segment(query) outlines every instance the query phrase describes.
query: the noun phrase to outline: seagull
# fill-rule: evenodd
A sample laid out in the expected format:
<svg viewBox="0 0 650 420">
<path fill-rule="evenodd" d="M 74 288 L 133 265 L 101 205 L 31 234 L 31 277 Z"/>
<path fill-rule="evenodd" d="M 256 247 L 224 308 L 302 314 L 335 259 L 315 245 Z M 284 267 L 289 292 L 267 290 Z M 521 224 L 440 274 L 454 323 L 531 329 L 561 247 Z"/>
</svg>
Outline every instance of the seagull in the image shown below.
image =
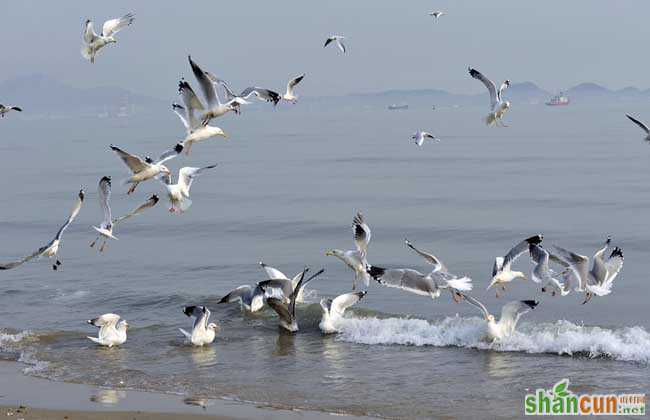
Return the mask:
<svg viewBox="0 0 650 420">
<path fill-rule="evenodd" d="M 202 91 L 207 103 L 207 109 L 203 115 L 202 123 L 207 124 L 211 119 L 223 116 L 230 111 L 237 111 L 239 104 L 235 104 L 237 100 L 231 100 L 224 104 L 221 103 L 215 85 L 216 81 L 214 77 L 200 68 L 197 63 L 192 60 L 191 56 L 187 56 L 194 75 L 198 82 L 201 90 Z"/>
<path fill-rule="evenodd" d="M 239 109 L 239 105 L 246 105 L 251 103 L 247 100 L 253 97 L 255 97 L 262 101 L 273 103 L 274 107 L 283 98 L 279 93 L 269 89 L 258 87 L 249 87 L 243 90 L 239 95 L 235 94 L 229 84 L 224 80 L 218 78 L 208 73 L 207 74 L 210 79 L 211 79 L 213 83 L 221 85 L 224 89 L 226 96 L 226 100 L 236 107 L 236 113 L 240 113 Z"/>
<path fill-rule="evenodd" d="M 650 129 L 642 122 L 636 119 L 628 114 L 626 114 L 627 118 L 629 119 L 637 125 L 646 133 L 646 137 L 644 139 L 645 141 L 650 142 Z M 0 105 L 0 113 L 2 113 L 2 108 Z"/>
<path fill-rule="evenodd" d="M 353 282 L 352 290 L 356 290 L 356 284 L 357 280 L 363 280 L 364 284 L 368 287 L 370 278 L 367 272 L 368 263 L 366 259 L 368 247 L 371 237 L 371 231 L 369 227 L 365 222 L 361 212 L 357 212 L 353 220 L 353 232 L 356 248 L 355 250 L 344 251 L 337 249 L 329 250 L 325 252 L 325 256 L 334 256 L 338 258 L 342 261 L 356 273 Z"/>
<path fill-rule="evenodd" d="M 175 213 L 179 214 L 189 209 L 192 203 L 189 197 L 190 190 L 193 180 L 206 170 L 214 168 L 218 165 L 216 164 L 200 168 L 194 167 L 184 167 L 179 170 L 177 182 L 176 184 L 172 184 L 171 177 L 169 173 L 162 173 L 158 178 L 165 186 L 170 203 L 169 211 Z"/>
<path fill-rule="evenodd" d="M 558 293 L 562 296 L 567 296 L 570 292 L 570 288 L 566 286 L 556 278 L 556 274 L 553 270 L 549 268 L 549 261 L 551 257 L 550 253 L 540 245 L 532 243 L 529 246 L 529 250 L 532 260 L 536 264 L 532 270 L 531 277 L 534 282 L 543 284 L 542 291 L 543 292 L 550 288 L 552 296 L 554 296 Z"/>
<path fill-rule="evenodd" d="M 0 104 L 0 117 L 4 118 L 6 113 L 7 113 L 13 110 L 14 111 L 22 112 L 22 108 L 21 108 L 17 106 L 7 106 Z"/>
<path fill-rule="evenodd" d="M 120 321 L 120 316 L 112 313 L 108 313 L 87 321 L 88 324 L 99 327 L 98 338 L 88 336 L 87 338 L 94 342 L 103 346 L 111 347 L 123 344 L 127 339 L 127 331 L 129 324 L 124 320 Z"/>
<path fill-rule="evenodd" d="M 429 12 L 428 15 L 434 17 L 436 20 L 443 15 L 445 15 L 448 13 L 441 11 L 431 11 L 433 12 Z"/>
<path fill-rule="evenodd" d="M 147 157 L 143 159 L 136 155 L 131 154 L 113 145 L 110 145 L 111 148 L 133 173 L 133 175 L 125 180 L 123 184 L 132 184 L 127 193 L 130 194 L 134 192 L 139 183 L 156 177 L 161 174 L 170 174 L 169 170 L 163 163 L 177 156 L 183 151 L 183 144 L 177 143 L 174 148 L 169 150 L 164 153 L 154 162 L 151 158 Z"/>
<path fill-rule="evenodd" d="M 218 325 L 214 323 L 208 323 L 211 312 L 204 306 L 188 306 L 183 309 L 183 312 L 186 316 L 195 318 L 191 334 L 183 329 L 179 328 L 180 332 L 195 346 L 201 346 L 212 343 L 214 341 L 216 334 L 220 329 Z"/>
<path fill-rule="evenodd" d="M 397 288 L 422 296 L 428 296 L 432 299 L 438 298 L 441 294 L 443 290 L 447 290 L 451 293 L 453 300 L 457 302 L 460 295 L 459 291 L 468 291 L 472 290 L 472 280 L 465 276 L 461 277 L 451 274 L 440 260 L 432 254 L 417 249 L 411 242 L 406 239 L 405 244 L 416 253 L 424 258 L 427 263 L 433 266 L 432 271 L 428 274 L 424 274 L 416 270 L 407 268 L 393 269 L 387 269 L 375 266 L 370 266 L 368 270 L 368 274 L 379 283 L 388 287 Z"/>
<path fill-rule="evenodd" d="M 92 20 L 85 20 L 85 27 L 83 37 L 84 44 L 81 51 L 83 57 L 93 63 L 94 63 L 96 54 L 105 46 L 111 43 L 118 43 L 114 36 L 114 35 L 124 28 L 132 24 L 135 19 L 135 15 L 131 13 L 127 13 L 127 14 L 119 18 L 109 20 L 104 23 L 102 29 L 102 33 L 99 35 L 95 33 Z"/>
<path fill-rule="evenodd" d="M 488 290 L 494 286 L 500 285 L 501 290 L 505 292 L 505 284 L 519 278 L 526 280 L 527 279 L 524 273 L 520 271 L 513 271 L 511 268 L 512 263 L 519 257 L 526 252 L 529 251 L 529 245 L 534 244 L 539 245 L 543 239 L 543 235 L 538 234 L 525 239 L 517 244 L 503 257 L 496 257 L 493 267 L 491 282 L 487 289 Z M 496 298 L 500 297 L 497 289 Z"/>
<path fill-rule="evenodd" d="M 124 221 L 129 218 L 137 215 L 147 209 L 156 205 L 159 200 L 158 196 L 154 194 L 143 204 L 125 215 L 118 218 L 112 219 L 110 206 L 108 202 L 111 194 L 111 177 L 105 176 L 100 181 L 98 192 L 100 203 L 104 213 L 104 219 L 99 227 L 92 226 L 99 234 L 89 246 L 93 248 L 99 239 L 103 238 L 103 242 L 98 251 L 104 252 L 108 238 L 118 240 L 113 234 L 113 228 L 119 223 Z"/>
<path fill-rule="evenodd" d="M 558 246 L 554 246 L 557 256 L 567 263 L 572 276 L 578 283 L 576 290 L 580 292 L 585 292 L 586 296 L 583 304 L 587 303 L 594 295 L 601 296 L 605 296 L 611 293 L 613 282 L 622 269 L 624 260 L 623 253 L 619 247 L 615 247 L 607 260 L 603 258 L 608 249 L 612 239 L 608 237 L 603 246 L 594 254 L 593 258 L 592 268 L 588 272 L 589 261 L 588 257 L 574 253 Z"/>
<path fill-rule="evenodd" d="M 326 41 L 325 40 L 324 48 L 327 47 L 330 43 L 335 42 L 339 49 L 344 53 L 346 53 L 346 48 L 342 41 L 346 37 L 339 35 L 333 35 L 329 37 L 328 37 Z"/>
<path fill-rule="evenodd" d="M 305 76 L 305 72 L 300 75 L 295 77 L 288 82 L 285 94 L 282 95 L 282 99 L 289 102 L 296 103 L 298 98 L 294 93 L 293 88 L 294 90 L 295 86 L 301 82 Z"/>
<path fill-rule="evenodd" d="M 15 268 L 37 257 L 45 257 L 52 258 L 57 256 L 64 232 L 77 216 L 82 206 L 85 195 L 84 191 L 82 188 L 78 194 L 78 199 L 70 215 L 64 224 L 60 228 L 54 238 L 50 242 L 43 246 L 33 253 L 19 260 L 0 264 L 0 270 L 6 270 Z M 57 270 L 62 263 L 58 258 L 52 266 L 53 270 Z"/>
<path fill-rule="evenodd" d="M 535 308 L 540 303 L 533 300 L 512 301 L 502 306 L 500 321 L 496 322 L 494 316 L 490 314 L 484 305 L 474 298 L 468 295 L 463 295 L 466 302 L 479 308 L 483 314 L 487 324 L 487 334 L 486 338 L 490 341 L 501 340 L 510 336 L 514 331 L 519 318 L 524 314 Z"/>
<path fill-rule="evenodd" d="M 282 300 L 274 297 L 267 298 L 267 303 L 278 315 L 280 319 L 280 327 L 292 333 L 297 332 L 299 328 L 297 322 L 295 309 L 296 303 L 296 298 L 302 288 L 309 282 L 324 272 L 324 269 L 322 269 L 307 279 L 305 281 L 304 274 L 308 271 L 305 269 L 302 273 L 296 288 L 290 297 L 290 302 L 288 305 L 284 304 Z"/>
<path fill-rule="evenodd" d="M 335 325 L 335 322 L 342 317 L 346 309 L 361 300 L 367 293 L 365 290 L 360 292 L 353 292 L 340 295 L 333 299 L 321 299 L 320 303 L 322 311 L 322 316 L 319 327 L 323 333 L 329 334 L 339 332 Z"/>
<path fill-rule="evenodd" d="M 301 277 L 302 272 L 297 273 L 291 280 L 281 271 L 262 262 L 259 262 L 260 266 L 264 269 L 269 279 L 265 282 L 259 282 L 266 288 L 275 288 L 281 290 L 286 303 L 289 303 L 290 297 L 297 285 Z M 304 301 L 304 287 L 299 292 L 295 300 L 300 303 Z"/>
<path fill-rule="evenodd" d="M 217 302 L 218 304 L 235 302 L 235 301 L 239 300 L 242 307 L 249 312 L 256 312 L 262 309 L 264 305 L 265 290 L 257 284 L 254 288 L 248 285 L 243 285 L 238 287 L 226 295 Z"/>
<path fill-rule="evenodd" d="M 510 81 L 506 79 L 500 86 L 497 91 L 495 83 L 490 80 L 477 70 L 475 69 L 469 68 L 469 74 L 474 78 L 482 82 L 487 89 L 490 95 L 490 113 L 486 118 L 486 123 L 489 125 L 493 123 L 501 122 L 504 127 L 506 125 L 500 119 L 510 106 L 510 102 L 502 100 L 502 94 L 510 85 Z"/>
<path fill-rule="evenodd" d="M 440 139 L 429 133 L 425 131 L 416 131 L 411 137 L 411 139 L 413 139 L 415 144 L 419 146 L 422 146 L 427 138 L 433 140 L 440 143 Z"/>
<path fill-rule="evenodd" d="M 199 111 L 204 109 L 202 104 L 189 84 L 182 79 L 179 83 L 179 90 L 184 106 L 177 103 L 172 103 L 172 108 L 183 124 L 186 130 L 186 136 L 182 142 L 186 155 L 189 155 L 191 147 L 195 143 L 201 142 L 216 136 L 221 136 L 228 140 L 228 135 L 220 128 L 199 122 L 194 114 L 195 110 Z"/>
</svg>

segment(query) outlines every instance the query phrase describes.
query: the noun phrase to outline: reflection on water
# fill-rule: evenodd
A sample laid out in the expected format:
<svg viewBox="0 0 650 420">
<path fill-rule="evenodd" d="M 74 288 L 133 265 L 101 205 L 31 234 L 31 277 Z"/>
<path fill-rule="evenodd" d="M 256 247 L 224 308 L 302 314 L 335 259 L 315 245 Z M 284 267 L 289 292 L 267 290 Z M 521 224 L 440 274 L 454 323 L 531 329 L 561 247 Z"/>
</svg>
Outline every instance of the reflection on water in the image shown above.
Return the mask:
<svg viewBox="0 0 650 420">
<path fill-rule="evenodd" d="M 278 326 L 278 335 L 273 353 L 274 356 L 287 356 L 295 353 L 295 335 L 288 332 Z"/>
<path fill-rule="evenodd" d="M 99 389 L 92 395 L 89 398 L 90 401 L 97 403 L 110 405 L 117 404 L 118 402 L 126 397 L 126 392 L 122 390 L 108 389 Z"/>
<path fill-rule="evenodd" d="M 193 346 L 190 353 L 192 359 L 194 363 L 197 367 L 208 367 L 213 366 L 217 364 L 217 351 L 214 346 L 208 345 L 199 347 Z"/>
<path fill-rule="evenodd" d="M 206 410 L 208 406 L 209 406 L 213 404 L 209 399 L 198 397 L 188 397 L 183 399 L 183 403 L 187 405 L 198 406 Z"/>
</svg>

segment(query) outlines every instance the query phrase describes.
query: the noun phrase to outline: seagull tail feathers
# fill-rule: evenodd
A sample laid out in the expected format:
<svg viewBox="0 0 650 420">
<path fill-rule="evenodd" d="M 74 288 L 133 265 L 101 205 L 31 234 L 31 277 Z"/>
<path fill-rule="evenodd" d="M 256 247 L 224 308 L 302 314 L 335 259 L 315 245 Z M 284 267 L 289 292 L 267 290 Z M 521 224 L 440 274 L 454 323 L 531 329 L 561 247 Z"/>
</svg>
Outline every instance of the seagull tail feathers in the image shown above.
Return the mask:
<svg viewBox="0 0 650 420">
<path fill-rule="evenodd" d="M 472 287 L 472 282 L 471 278 L 467 277 L 460 277 L 462 278 L 451 279 L 447 281 L 447 284 L 452 288 L 461 291 L 471 291 L 473 286 Z"/>
</svg>

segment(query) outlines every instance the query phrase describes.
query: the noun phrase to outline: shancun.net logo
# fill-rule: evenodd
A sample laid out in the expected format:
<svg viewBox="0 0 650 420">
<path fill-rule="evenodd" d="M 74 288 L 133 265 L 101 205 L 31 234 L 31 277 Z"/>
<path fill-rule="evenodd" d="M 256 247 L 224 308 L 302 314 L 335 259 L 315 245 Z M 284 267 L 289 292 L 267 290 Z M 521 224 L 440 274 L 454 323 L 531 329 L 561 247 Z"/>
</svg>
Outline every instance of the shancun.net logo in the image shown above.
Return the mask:
<svg viewBox="0 0 650 420">
<path fill-rule="evenodd" d="M 565 378 L 554 385 L 551 390 L 537 389 L 535 393 L 526 395 L 524 401 L 524 411 L 526 415 L 623 415 L 627 416 L 634 415 L 645 415 L 646 394 L 575 394 L 568 389 L 569 380 Z"/>
</svg>

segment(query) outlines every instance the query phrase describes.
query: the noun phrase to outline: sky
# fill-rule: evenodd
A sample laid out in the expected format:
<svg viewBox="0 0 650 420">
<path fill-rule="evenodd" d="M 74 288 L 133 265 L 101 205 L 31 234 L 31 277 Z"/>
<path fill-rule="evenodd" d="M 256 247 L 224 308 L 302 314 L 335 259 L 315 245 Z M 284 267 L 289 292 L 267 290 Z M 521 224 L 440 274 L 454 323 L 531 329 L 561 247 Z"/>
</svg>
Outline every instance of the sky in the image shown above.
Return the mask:
<svg viewBox="0 0 650 420">
<path fill-rule="evenodd" d="M 289 77 L 306 72 L 299 94 L 306 96 L 325 96 L 399 89 L 439 88 L 456 93 L 479 93 L 483 88 L 467 76 L 467 67 L 472 65 L 494 80 L 531 81 L 553 92 L 584 82 L 595 82 L 614 89 L 629 86 L 649 88 L 650 55 L 648 51 L 650 4 L 647 0 L 564 0 L 528 1 L 431 0 L 391 1 L 382 0 L 272 1 L 205 1 L 113 0 L 109 2 L 24 0 L 17 2 L 4 1 L 0 7 L 0 26 L 2 30 L 1 81 L 25 74 L 43 73 L 80 87 L 117 86 L 162 99 L 175 96 L 178 79 L 184 75 L 192 80 L 186 55 L 190 54 L 201 66 L 229 82 L 237 91 L 253 84 L 282 91 Z M 82 27 L 86 18 L 92 19 L 98 32 L 104 21 L 131 11 L 136 14 L 136 23 L 118 34 L 118 44 L 105 48 L 93 66 L 80 57 Z M 347 36 L 348 54 L 343 55 L 335 48 L 322 49 L 325 38 L 332 33 Z M 435 22 L 426 12 L 440 9 L 449 13 Z"/>
</svg>

